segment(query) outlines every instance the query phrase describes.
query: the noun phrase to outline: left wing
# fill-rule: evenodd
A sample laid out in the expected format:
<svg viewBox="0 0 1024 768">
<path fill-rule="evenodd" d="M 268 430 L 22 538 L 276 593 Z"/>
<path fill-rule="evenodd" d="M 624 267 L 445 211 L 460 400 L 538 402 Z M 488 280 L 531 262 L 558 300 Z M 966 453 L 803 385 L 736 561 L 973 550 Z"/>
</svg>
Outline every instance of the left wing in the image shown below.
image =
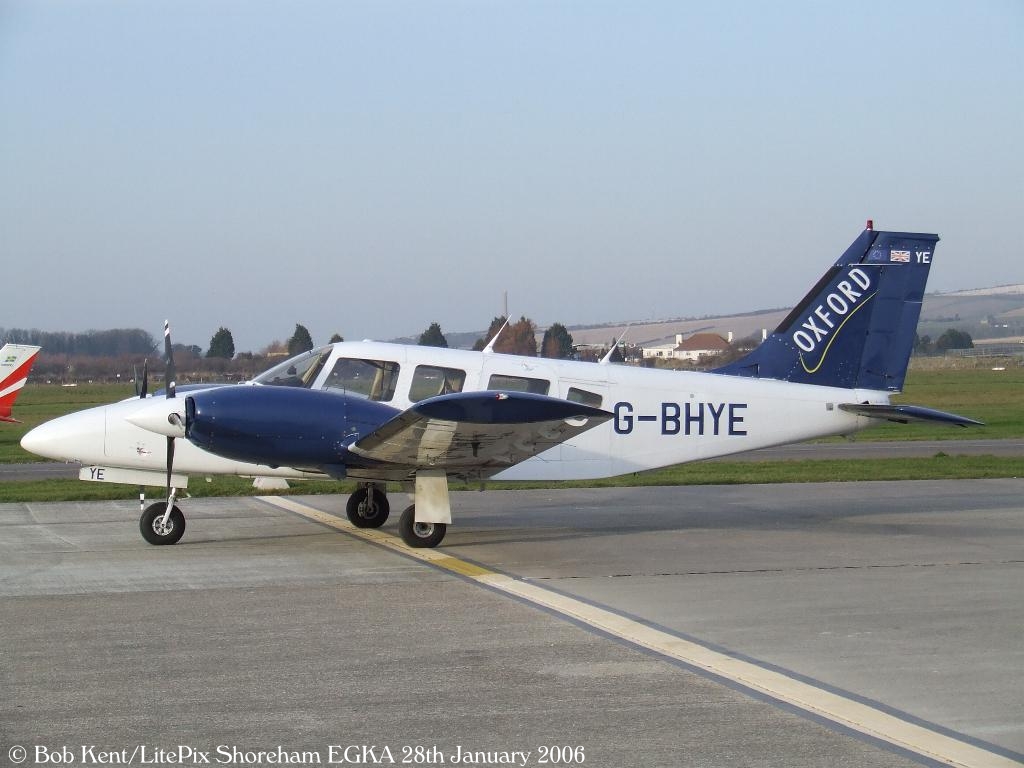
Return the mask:
<svg viewBox="0 0 1024 768">
<path fill-rule="evenodd" d="M 611 413 L 575 402 L 522 392 L 483 391 L 444 395 L 421 401 L 349 446 L 349 451 L 362 458 L 396 466 L 437 469 L 450 472 L 477 471 L 492 474 L 532 457 L 564 442 L 612 418 Z"/>
</svg>

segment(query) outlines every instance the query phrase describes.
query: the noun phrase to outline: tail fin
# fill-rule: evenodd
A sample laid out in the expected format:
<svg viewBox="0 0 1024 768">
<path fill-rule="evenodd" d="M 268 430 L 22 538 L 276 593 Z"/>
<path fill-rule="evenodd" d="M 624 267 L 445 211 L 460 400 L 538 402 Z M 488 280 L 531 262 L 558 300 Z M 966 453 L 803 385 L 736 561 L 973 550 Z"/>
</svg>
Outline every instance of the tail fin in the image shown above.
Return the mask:
<svg viewBox="0 0 1024 768">
<path fill-rule="evenodd" d="M 13 405 L 25 383 L 31 369 L 40 350 L 38 346 L 6 344 L 0 350 L 0 422 L 17 423 L 11 416 Z"/>
<path fill-rule="evenodd" d="M 834 387 L 902 391 L 926 283 L 938 235 L 875 231 L 869 226 L 763 343 L 744 358 L 714 371 L 721 374 L 767 378 Z"/>
</svg>

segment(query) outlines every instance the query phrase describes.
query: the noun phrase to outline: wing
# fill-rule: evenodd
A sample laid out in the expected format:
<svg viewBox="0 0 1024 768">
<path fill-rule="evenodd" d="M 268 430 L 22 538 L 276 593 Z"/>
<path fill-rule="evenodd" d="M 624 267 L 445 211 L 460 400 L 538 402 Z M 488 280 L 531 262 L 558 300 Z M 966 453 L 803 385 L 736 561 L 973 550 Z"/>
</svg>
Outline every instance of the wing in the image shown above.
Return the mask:
<svg viewBox="0 0 1024 768">
<path fill-rule="evenodd" d="M 958 415 L 915 405 L 894 405 L 843 403 L 838 406 L 842 410 L 873 418 L 883 419 L 900 423 L 907 423 L 911 421 L 928 421 L 956 425 L 963 427 L 974 425 L 983 426 L 982 422 Z"/>
<path fill-rule="evenodd" d="M 349 451 L 366 460 L 399 467 L 441 469 L 454 473 L 470 471 L 492 474 L 552 448 L 610 419 L 612 414 L 596 408 L 565 400 L 521 392 L 482 391 L 438 396 L 418 403 L 349 446 Z"/>
</svg>

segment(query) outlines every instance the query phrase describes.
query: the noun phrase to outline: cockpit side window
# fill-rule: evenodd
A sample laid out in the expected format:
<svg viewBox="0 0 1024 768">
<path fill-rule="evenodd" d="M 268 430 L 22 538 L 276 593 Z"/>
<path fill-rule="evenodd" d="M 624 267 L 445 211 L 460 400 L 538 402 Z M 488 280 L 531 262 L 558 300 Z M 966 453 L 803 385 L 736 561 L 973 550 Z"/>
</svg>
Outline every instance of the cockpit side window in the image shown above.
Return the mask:
<svg viewBox="0 0 1024 768">
<path fill-rule="evenodd" d="M 420 365 L 415 369 L 408 399 L 413 402 L 440 395 L 461 392 L 464 386 L 466 375 L 464 370 L 424 365 Z"/>
<path fill-rule="evenodd" d="M 287 360 L 269 369 L 252 380 L 256 383 L 271 386 L 283 386 L 307 388 L 311 387 L 331 353 L 332 348 L 328 346 L 310 351 Z"/>
<path fill-rule="evenodd" d="M 527 392 L 536 394 L 547 395 L 551 383 L 545 379 L 499 374 L 495 374 L 490 377 L 488 385 L 488 390 L 502 390 Z"/>
<path fill-rule="evenodd" d="M 325 388 L 362 396 L 372 400 L 386 402 L 393 399 L 400 367 L 398 363 L 390 361 L 347 358 L 338 358 L 325 383 Z"/>
<path fill-rule="evenodd" d="M 568 401 L 580 403 L 591 407 L 600 408 L 602 403 L 602 395 L 597 393 L 575 387 L 570 387 L 566 398 Z"/>
</svg>

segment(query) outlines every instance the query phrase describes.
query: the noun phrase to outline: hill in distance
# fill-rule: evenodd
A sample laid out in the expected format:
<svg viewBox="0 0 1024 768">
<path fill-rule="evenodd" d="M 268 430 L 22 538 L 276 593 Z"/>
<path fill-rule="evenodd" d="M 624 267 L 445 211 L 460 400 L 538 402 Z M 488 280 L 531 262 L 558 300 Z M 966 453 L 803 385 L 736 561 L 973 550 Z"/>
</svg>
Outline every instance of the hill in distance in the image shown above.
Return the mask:
<svg viewBox="0 0 1024 768">
<path fill-rule="evenodd" d="M 963 290 L 954 292 L 926 294 L 917 331 L 934 339 L 951 327 L 968 332 L 977 341 L 997 340 L 1006 341 L 1024 336 L 1024 283 L 990 288 Z M 640 346 L 660 344 L 673 340 L 676 334 L 690 335 L 700 332 L 711 332 L 740 339 L 773 331 L 789 312 L 789 308 L 775 308 L 739 314 L 693 318 L 673 318 L 655 321 L 617 322 L 589 325 L 567 326 L 576 344 L 608 345 L 626 330 L 626 342 Z M 484 330 L 469 332 L 451 332 L 445 334 L 451 347 L 468 349 L 484 334 Z M 394 340 L 403 343 L 417 343 L 418 335 Z"/>
</svg>

